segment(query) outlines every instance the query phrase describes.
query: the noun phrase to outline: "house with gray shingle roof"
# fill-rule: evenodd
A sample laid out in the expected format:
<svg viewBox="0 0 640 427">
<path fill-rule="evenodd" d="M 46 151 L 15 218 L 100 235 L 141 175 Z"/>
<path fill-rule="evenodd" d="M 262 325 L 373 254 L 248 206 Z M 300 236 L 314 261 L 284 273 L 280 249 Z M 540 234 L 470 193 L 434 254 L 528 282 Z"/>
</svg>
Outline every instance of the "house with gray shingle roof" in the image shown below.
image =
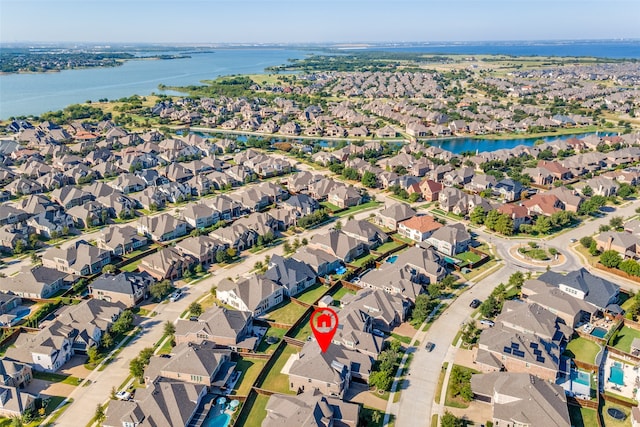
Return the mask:
<svg viewBox="0 0 640 427">
<path fill-rule="evenodd" d="M 376 222 L 382 226 L 395 231 L 397 229 L 398 223 L 413 217 L 417 212 L 405 203 L 392 203 L 392 204 L 379 211 L 376 217 Z"/>
<path fill-rule="evenodd" d="M 453 256 L 459 253 L 467 251 L 472 241 L 471 235 L 465 228 L 464 224 L 458 223 L 446 225 L 434 231 L 426 240 L 426 242 L 435 247 L 440 252 L 449 256 Z"/>
<path fill-rule="evenodd" d="M 348 427 L 357 427 L 359 420 L 360 405 L 346 402 L 336 398 L 325 396 L 317 391 L 309 391 L 296 395 L 274 394 L 270 396 L 266 408 L 267 414 L 262 423 L 262 427 L 282 427 L 319 426 L 330 425 Z"/>
<path fill-rule="evenodd" d="M 351 219 L 345 223 L 341 230 L 346 235 L 361 241 L 367 245 L 369 249 L 374 249 L 389 240 L 389 236 L 375 225 L 368 221 Z"/>
<path fill-rule="evenodd" d="M 619 310 L 617 304 L 619 297 L 619 286 L 607 280 L 589 273 L 586 269 L 582 268 L 564 275 L 553 271 L 546 272 L 537 279 L 543 282 L 556 287 L 575 298 L 582 299 L 602 311 L 613 310 Z"/>
<path fill-rule="evenodd" d="M 139 219 L 137 225 L 137 232 L 151 238 L 156 241 L 165 241 L 174 239 L 186 235 L 187 231 L 187 223 L 184 221 L 176 219 L 171 215 L 166 213 L 155 216 L 144 216 Z"/>
<path fill-rule="evenodd" d="M 88 243 L 83 240 L 79 240 L 70 245 L 66 249 L 52 248 L 45 252 L 42 258 L 43 267 L 53 268 L 64 273 L 85 276 L 102 272 L 103 267 L 111 262 L 111 256 L 109 251 L 101 249 Z"/>
<path fill-rule="evenodd" d="M 245 278 L 235 282 L 229 279 L 223 279 L 218 285 L 216 289 L 216 296 L 222 303 L 227 304 L 239 310 L 251 312 L 255 318 L 268 311 L 279 304 L 283 301 L 285 292 L 283 287 L 266 277 L 257 275 L 253 275 L 249 278 Z"/>
<path fill-rule="evenodd" d="M 154 278 L 146 272 L 123 272 L 116 275 L 104 274 L 99 277 L 89 285 L 89 291 L 94 299 L 99 299 L 111 302 L 121 302 L 127 307 L 133 307 L 138 303 L 143 300 L 147 293 L 148 287 L 155 282 Z"/>
<path fill-rule="evenodd" d="M 219 347 L 227 347 L 234 351 L 241 350 L 253 351 L 258 344 L 258 340 L 253 333 L 253 315 L 247 311 L 230 310 L 223 307 L 214 306 L 208 309 L 196 320 L 190 320 L 178 319 L 176 323 L 176 329 L 175 336 L 177 344 L 193 342 L 198 343 L 206 340 L 215 342 Z"/>
<path fill-rule="evenodd" d="M 339 230 L 333 229 L 322 235 L 315 235 L 308 244 L 309 248 L 322 250 L 338 258 L 347 263 L 352 261 L 358 258 L 367 252 L 367 245 L 363 242 L 347 235 Z"/>
<path fill-rule="evenodd" d="M 11 292 L 21 297 L 30 298 L 47 298 L 54 294 L 63 287 L 64 283 L 63 279 L 68 275 L 55 269 L 42 266 L 31 267 L 27 266 L 23 266 L 19 274 L 10 277 L 0 281 L 0 292 Z"/>
<path fill-rule="evenodd" d="M 287 258 L 274 254 L 271 258 L 268 268 L 264 276 L 283 287 L 286 295 L 290 296 L 294 296 L 302 292 L 316 283 L 316 274 L 310 266 L 305 263 L 292 258 Z"/>
<path fill-rule="evenodd" d="M 478 396 L 480 402 L 485 402 L 492 405 L 492 420 L 495 425 L 510 425 L 564 427 L 568 427 L 572 425 L 569 415 L 566 396 L 562 387 L 541 379 L 529 373 L 514 373 L 497 372 L 493 373 L 471 376 L 471 385 L 474 395 Z"/>
</svg>

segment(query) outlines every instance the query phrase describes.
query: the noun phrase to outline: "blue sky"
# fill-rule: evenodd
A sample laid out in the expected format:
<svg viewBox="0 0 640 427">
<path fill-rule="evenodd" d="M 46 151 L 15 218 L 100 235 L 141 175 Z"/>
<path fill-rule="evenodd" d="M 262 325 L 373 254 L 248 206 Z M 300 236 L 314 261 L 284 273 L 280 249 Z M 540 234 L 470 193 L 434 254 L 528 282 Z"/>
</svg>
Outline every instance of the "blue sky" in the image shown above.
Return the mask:
<svg viewBox="0 0 640 427">
<path fill-rule="evenodd" d="M 206 0 L 78 0 L 70 1 L 0 0 L 0 42 L 26 41 L 219 43 L 262 43 L 449 41 L 584 39 L 640 38 L 640 0 L 394 0 L 390 1 L 364 0 L 319 1 L 315 0 L 282 1 L 278 0 L 247 1 Z"/>
</svg>

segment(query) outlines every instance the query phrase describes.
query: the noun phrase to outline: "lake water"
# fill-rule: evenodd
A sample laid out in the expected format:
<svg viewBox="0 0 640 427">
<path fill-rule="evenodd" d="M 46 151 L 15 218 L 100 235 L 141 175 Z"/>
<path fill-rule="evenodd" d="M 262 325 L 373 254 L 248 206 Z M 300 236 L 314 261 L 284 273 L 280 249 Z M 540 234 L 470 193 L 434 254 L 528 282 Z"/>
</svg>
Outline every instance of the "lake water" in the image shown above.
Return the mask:
<svg viewBox="0 0 640 427">
<path fill-rule="evenodd" d="M 159 92 L 158 85 L 188 85 L 197 84 L 202 80 L 215 78 L 222 75 L 262 73 L 266 67 L 286 63 L 289 58 L 303 58 L 307 52 L 301 50 L 256 48 L 257 49 L 221 49 L 211 53 L 192 54 L 190 58 L 167 60 L 131 60 L 118 67 L 69 70 L 56 73 L 24 74 L 0 75 L 0 119 L 6 119 L 12 116 L 39 114 L 49 111 L 61 109 L 68 105 L 102 98 L 115 99 L 135 94 L 147 95 L 153 92 Z"/>
<path fill-rule="evenodd" d="M 498 140 L 490 139 L 460 138 L 429 141 L 432 146 L 436 146 L 453 153 L 458 154 L 467 151 L 476 151 L 480 152 L 495 151 L 501 149 L 510 149 L 520 145 L 530 146 L 534 145 L 537 140 L 542 140 L 546 142 L 557 140 L 565 140 L 571 138 L 583 138 L 594 133 L 584 133 L 586 134 L 563 135 L 532 138 L 522 138 Z M 613 133 L 601 133 L 599 135 L 607 136 Z"/>
<path fill-rule="evenodd" d="M 190 58 L 170 60 L 132 60 L 119 67 L 72 70 L 68 70 L 57 73 L 0 75 L 0 119 L 23 115 L 36 115 L 48 111 L 61 109 L 70 104 L 103 98 L 115 99 L 135 94 L 146 95 L 158 91 L 158 85 L 186 85 L 197 84 L 204 79 L 211 79 L 222 75 L 260 73 L 268 66 L 283 64 L 290 58 L 301 58 L 312 51 L 301 48 L 265 48 L 219 49 L 212 53 L 193 53 Z M 640 58 L 640 41 L 602 41 L 582 42 L 543 42 L 529 43 L 525 42 L 481 43 L 442 43 L 410 45 L 392 45 L 368 48 L 370 50 L 381 50 L 432 53 L 528 55 L 571 56 L 593 56 L 615 58 Z"/>
</svg>

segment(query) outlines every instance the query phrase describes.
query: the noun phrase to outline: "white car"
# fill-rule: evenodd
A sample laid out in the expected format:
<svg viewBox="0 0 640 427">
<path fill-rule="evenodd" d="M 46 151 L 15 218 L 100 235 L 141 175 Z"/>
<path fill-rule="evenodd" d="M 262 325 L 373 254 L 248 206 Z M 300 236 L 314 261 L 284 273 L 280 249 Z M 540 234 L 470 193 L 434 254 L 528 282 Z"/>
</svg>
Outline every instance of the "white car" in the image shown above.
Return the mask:
<svg viewBox="0 0 640 427">
<path fill-rule="evenodd" d="M 480 319 L 480 324 L 485 325 L 491 327 L 492 327 L 496 324 L 494 322 L 488 319 L 482 319 L 481 321 Z"/>
<path fill-rule="evenodd" d="M 126 391 L 120 391 L 115 394 L 115 397 L 120 400 L 128 401 L 131 397 L 131 393 L 130 393 Z"/>
<path fill-rule="evenodd" d="M 181 298 L 182 294 L 182 291 L 178 289 L 171 294 L 170 299 L 171 302 L 174 302 Z"/>
</svg>

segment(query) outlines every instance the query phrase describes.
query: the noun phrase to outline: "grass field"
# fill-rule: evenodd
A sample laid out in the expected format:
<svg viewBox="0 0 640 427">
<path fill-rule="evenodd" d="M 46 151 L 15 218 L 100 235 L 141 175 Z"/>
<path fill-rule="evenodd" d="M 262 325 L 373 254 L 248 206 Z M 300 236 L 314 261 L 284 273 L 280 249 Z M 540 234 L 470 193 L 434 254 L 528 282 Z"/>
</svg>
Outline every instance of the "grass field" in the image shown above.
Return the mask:
<svg viewBox="0 0 640 427">
<path fill-rule="evenodd" d="M 245 396 L 249 393 L 254 382 L 262 368 L 266 364 L 266 360 L 261 359 L 242 358 L 237 362 L 236 371 L 241 371 L 242 373 L 231 394 Z"/>
<path fill-rule="evenodd" d="M 306 309 L 300 305 L 290 302 L 286 302 L 278 308 L 274 310 L 267 313 L 266 317 L 280 323 L 291 325 L 301 317 Z"/>
<path fill-rule="evenodd" d="M 33 373 L 33 378 L 56 383 L 60 383 L 77 386 L 82 380 L 82 379 L 72 376 L 68 375 L 45 372 L 38 371 L 34 370 Z"/>
<path fill-rule="evenodd" d="M 579 337 L 570 341 L 566 346 L 565 355 L 567 356 L 583 362 L 593 364 L 596 356 L 600 350 L 600 346 L 596 343 L 584 338 Z"/>
<path fill-rule="evenodd" d="M 391 251 L 403 245 L 394 241 L 389 241 L 376 248 L 375 247 L 375 252 L 377 252 L 381 254 L 386 254 Z"/>
<path fill-rule="evenodd" d="M 258 395 L 257 397 L 251 406 L 251 409 L 245 419 L 237 418 L 235 425 L 239 426 L 250 427 L 261 427 L 263 421 L 266 417 L 267 413 L 266 410 L 266 406 L 269 400 L 269 396 Z"/>
<path fill-rule="evenodd" d="M 338 302 L 343 297 L 347 294 L 355 294 L 355 291 L 349 289 L 344 287 L 340 287 L 333 295 L 333 297 L 334 301 Z"/>
<path fill-rule="evenodd" d="M 282 369 L 291 355 L 297 353 L 298 349 L 292 346 L 287 345 L 276 361 L 266 377 L 260 386 L 260 388 L 276 392 L 288 394 L 297 394 L 293 391 L 289 390 L 289 381 L 288 376 L 281 373 Z"/>
<path fill-rule="evenodd" d="M 597 412 L 594 410 L 584 408 L 580 408 L 572 405 L 568 405 L 569 413 L 571 424 L 575 427 L 584 427 L 597 426 Z"/>
<path fill-rule="evenodd" d="M 265 336 L 261 342 L 257 350 L 260 353 L 272 353 L 276 348 L 278 344 L 286 332 L 288 330 L 280 328 L 269 327 Z M 273 344 L 267 344 L 266 339 L 270 336 L 277 337 L 278 341 Z"/>
<path fill-rule="evenodd" d="M 349 208 L 336 214 L 336 216 L 341 217 L 343 217 L 348 216 L 357 212 L 369 209 L 372 209 L 377 207 L 381 205 L 381 202 L 374 201 L 370 201 L 370 202 L 365 203 L 355 206 Z"/>
<path fill-rule="evenodd" d="M 631 427 L 630 410 L 620 405 L 616 405 L 606 401 L 602 409 L 602 415 L 605 427 Z M 616 408 L 622 411 L 627 416 L 625 420 L 617 420 L 613 418 L 607 413 L 607 408 Z M 590 424 L 584 423 L 585 427 L 598 424 Z"/>
<path fill-rule="evenodd" d="M 438 381 L 434 398 L 435 403 L 438 404 L 440 403 L 442 390 L 444 382 L 444 380 L 448 366 L 448 362 L 444 362 L 441 368 L 441 370 Z"/>
<path fill-rule="evenodd" d="M 319 298 L 328 291 L 328 287 L 321 284 L 322 283 L 317 283 L 303 292 L 294 298 L 296 298 L 301 301 L 311 304 Z"/>
<path fill-rule="evenodd" d="M 468 251 L 466 252 L 460 253 L 455 256 L 457 258 L 461 260 L 466 261 L 472 264 L 478 261 L 480 261 L 481 257 L 481 256 L 473 252 Z"/>
<path fill-rule="evenodd" d="M 366 263 L 375 259 L 376 257 L 370 254 L 367 255 L 351 262 L 350 264 L 357 267 L 363 267 Z"/>
<path fill-rule="evenodd" d="M 126 272 L 131 272 L 136 271 L 138 266 L 141 262 L 141 260 L 138 260 L 129 264 L 128 264 L 120 269 L 121 271 Z"/>
<path fill-rule="evenodd" d="M 445 401 L 445 406 L 448 406 L 458 408 L 468 408 L 471 402 L 467 402 L 459 396 L 453 396 L 452 391 L 451 382 L 454 376 L 450 376 L 449 381 L 447 385 L 447 389 Z M 472 374 L 476 374 L 480 372 L 463 366 L 458 365 L 454 365 L 454 369 L 456 367 L 461 370 L 465 372 L 469 372 Z"/>
<path fill-rule="evenodd" d="M 640 331 L 635 330 L 630 328 L 624 325 L 619 331 L 617 335 L 610 344 L 617 349 L 629 353 L 631 348 L 631 344 L 634 338 L 640 338 Z"/>
</svg>

